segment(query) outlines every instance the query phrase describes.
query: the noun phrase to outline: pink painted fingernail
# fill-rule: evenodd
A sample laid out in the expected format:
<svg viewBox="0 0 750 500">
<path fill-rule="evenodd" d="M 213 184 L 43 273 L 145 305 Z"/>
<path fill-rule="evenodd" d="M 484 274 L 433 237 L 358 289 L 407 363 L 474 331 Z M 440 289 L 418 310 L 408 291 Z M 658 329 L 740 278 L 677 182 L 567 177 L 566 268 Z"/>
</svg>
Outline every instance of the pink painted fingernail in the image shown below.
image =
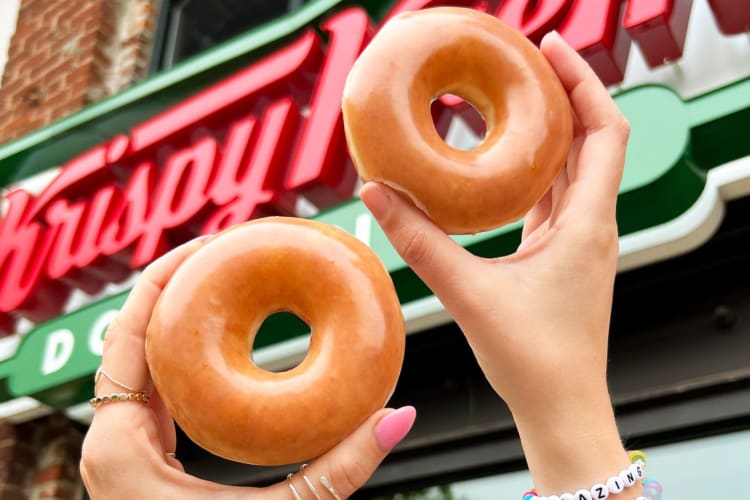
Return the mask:
<svg viewBox="0 0 750 500">
<path fill-rule="evenodd" d="M 416 417 L 416 409 L 412 406 L 404 406 L 390 413 L 381 419 L 377 424 L 375 428 L 375 436 L 378 443 L 383 450 L 389 451 L 395 447 L 405 437 L 412 427 Z"/>
</svg>

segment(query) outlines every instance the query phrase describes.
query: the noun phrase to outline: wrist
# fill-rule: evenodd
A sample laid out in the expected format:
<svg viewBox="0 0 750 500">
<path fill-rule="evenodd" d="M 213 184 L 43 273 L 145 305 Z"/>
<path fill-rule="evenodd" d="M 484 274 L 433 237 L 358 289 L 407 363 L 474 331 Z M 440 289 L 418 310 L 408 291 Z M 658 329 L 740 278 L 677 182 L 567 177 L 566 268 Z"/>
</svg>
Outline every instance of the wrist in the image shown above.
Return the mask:
<svg viewBox="0 0 750 500">
<path fill-rule="evenodd" d="M 565 391 L 570 396 L 566 398 L 552 396 L 544 399 L 542 404 L 525 404 L 511 408 L 534 484 L 540 495 L 552 495 L 587 488 L 617 474 L 629 465 L 628 455 L 623 446 L 616 424 L 610 398 L 605 384 L 594 384 L 588 387 L 579 387 L 580 391 Z M 611 499 L 623 499 L 636 498 L 642 490 L 640 483 L 616 495 L 609 495 Z"/>
<path fill-rule="evenodd" d="M 585 376 L 572 376 L 565 373 L 565 369 L 561 368 L 551 373 L 544 373 L 542 377 L 527 377 L 515 384 L 518 390 L 504 398 L 517 423 L 521 422 L 542 425 L 561 416 L 576 416 L 581 417 L 595 413 L 600 419 L 605 414 L 612 415 L 612 405 L 608 389 L 605 370 L 585 369 Z"/>
</svg>

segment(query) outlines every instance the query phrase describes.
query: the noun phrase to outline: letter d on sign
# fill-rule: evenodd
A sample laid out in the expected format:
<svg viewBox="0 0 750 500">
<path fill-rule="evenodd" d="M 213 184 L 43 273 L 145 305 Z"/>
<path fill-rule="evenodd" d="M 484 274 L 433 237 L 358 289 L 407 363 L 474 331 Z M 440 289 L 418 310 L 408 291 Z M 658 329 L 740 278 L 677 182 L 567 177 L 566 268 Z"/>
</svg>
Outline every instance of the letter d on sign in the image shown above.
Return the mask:
<svg viewBox="0 0 750 500">
<path fill-rule="evenodd" d="M 75 341 L 73 333 L 67 329 L 53 331 L 48 337 L 45 346 L 41 367 L 41 371 L 43 375 L 48 375 L 61 369 L 71 357 L 73 350 Z"/>
</svg>

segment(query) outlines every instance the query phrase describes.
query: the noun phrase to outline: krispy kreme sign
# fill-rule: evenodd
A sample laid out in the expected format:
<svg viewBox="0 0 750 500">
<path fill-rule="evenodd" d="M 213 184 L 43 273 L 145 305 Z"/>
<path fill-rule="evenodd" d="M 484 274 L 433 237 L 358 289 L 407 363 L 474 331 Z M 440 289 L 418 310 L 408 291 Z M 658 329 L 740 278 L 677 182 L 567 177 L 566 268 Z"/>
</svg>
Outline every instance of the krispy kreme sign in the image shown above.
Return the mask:
<svg viewBox="0 0 750 500">
<path fill-rule="evenodd" d="M 283 48 L 203 92 L 66 162 L 58 175 L 37 197 L 21 189 L 7 192 L 0 231 L 0 328 L 12 332 L 17 316 L 40 322 L 60 314 L 74 288 L 94 294 L 109 282 L 118 281 L 192 234 L 215 232 L 233 224 L 266 214 L 293 214 L 301 195 L 323 208 L 350 198 L 356 177 L 346 154 L 339 106 L 345 75 L 375 29 L 364 9 L 354 7 L 337 12 L 319 24 L 327 43 L 313 30 L 308 30 Z M 554 27 L 587 58 L 605 82 L 614 83 L 623 79 L 624 60 L 618 18 L 622 3 L 614 0 L 582 0 L 512 1 L 498 2 L 462 2 L 509 22 L 535 40 Z M 681 57 L 692 1 L 628 0 L 621 25 L 638 42 L 650 65 Z M 742 2 L 714 1 L 709 5 L 723 30 L 737 29 L 737 18 L 728 15 Z M 447 98 L 436 111 L 438 128 L 447 127 L 456 112 L 463 113 L 468 106 Z M 423 0 L 408 0 L 397 3 L 386 17 L 440 3 Z"/>
<path fill-rule="evenodd" d="M 276 48 L 201 91 L 58 162 L 36 165 L 39 170 L 63 164 L 56 177 L 38 193 L 16 188 L 4 194 L 0 234 L 0 324 L 11 333 L 19 317 L 42 323 L 25 336 L 15 355 L 0 364 L 5 399 L 28 395 L 62 409 L 88 390 L 90 375 L 98 364 L 102 328 L 125 297 L 118 294 L 56 319 L 75 289 L 97 294 L 105 284 L 121 280 L 171 247 L 200 233 L 214 232 L 235 223 L 267 214 L 296 214 L 302 201 L 325 211 L 314 217 L 343 227 L 368 243 L 383 259 L 405 304 L 429 297 L 429 292 L 402 263 L 359 201 L 351 200 L 356 177 L 346 154 L 339 107 L 346 72 L 377 28 L 370 13 L 357 6 L 331 11 L 339 2 L 312 2 L 297 14 L 295 26 L 284 31 L 273 25 L 264 40 Z M 667 235 L 663 246 L 629 242 L 628 237 L 670 224 L 705 202 L 712 209 L 707 171 L 750 154 L 736 131 L 747 127 L 747 111 L 750 106 L 750 81 L 743 79 L 686 100 L 667 88 L 648 86 L 623 91 L 615 98 L 634 126 L 619 202 L 620 228 L 625 248 L 623 269 L 676 253 L 667 248 L 680 238 Z M 591 63 L 605 82 L 622 81 L 625 67 L 621 54 L 634 39 L 648 62 L 676 60 L 683 51 L 691 2 L 552 0 L 548 1 L 454 2 L 500 16 L 535 40 L 554 27 Z M 511 252 L 519 240 L 519 223 L 491 232 L 457 239 L 474 253 L 492 255 Z M 711 17 L 726 35 L 747 8 L 726 16 L 742 2 L 709 2 Z M 456 117 L 468 117 L 464 103 L 446 99 L 434 108 L 436 127 L 446 132 Z M 402 11 L 444 3 L 411 0 L 391 5 L 382 20 Z M 0 168 L 22 155 L 11 145 L 0 151 Z M 682 252 L 696 241 L 678 245 Z"/>
</svg>

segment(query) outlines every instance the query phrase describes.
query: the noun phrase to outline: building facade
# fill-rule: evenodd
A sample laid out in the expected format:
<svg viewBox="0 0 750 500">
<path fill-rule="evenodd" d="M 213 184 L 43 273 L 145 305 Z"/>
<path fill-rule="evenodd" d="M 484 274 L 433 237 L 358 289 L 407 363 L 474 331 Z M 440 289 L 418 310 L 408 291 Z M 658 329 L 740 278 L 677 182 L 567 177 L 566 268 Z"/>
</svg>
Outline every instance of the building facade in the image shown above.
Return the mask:
<svg viewBox="0 0 750 500">
<path fill-rule="evenodd" d="M 483 10 L 522 30 L 533 42 L 554 28 L 591 64 L 630 121 L 632 132 L 618 206 L 620 257 L 612 323 L 610 381 L 619 424 L 628 443 L 651 452 L 654 474 L 667 488 L 667 498 L 698 499 L 728 496 L 750 463 L 750 251 L 750 55 L 750 8 L 745 0 L 526 0 L 437 2 L 428 0 L 291 0 L 287 2 L 168 0 L 5 0 L 0 3 L 0 330 L 0 498 L 80 498 L 84 495 L 77 472 L 80 443 L 92 414 L 86 402 L 93 390 L 93 374 L 101 359 L 102 335 L 141 268 L 168 249 L 201 233 L 212 233 L 244 220 L 275 214 L 310 217 L 345 228 L 372 247 L 392 275 L 402 306 L 408 334 L 406 359 L 393 404 L 414 404 L 420 412 L 415 428 L 358 495 L 362 498 L 516 498 L 529 483 L 510 414 L 485 382 L 457 328 L 435 298 L 398 257 L 355 194 L 358 183 L 346 151 L 339 103 L 347 70 L 380 26 L 398 12 L 448 3 Z M 270 370 L 288 369 L 303 358 L 309 338 L 303 325 L 284 317 L 265 323 L 255 342 L 254 362 Z M 181 434 L 177 453 L 190 473 L 231 484 L 262 484 L 285 477 L 288 468 L 255 468 L 225 462 L 202 451 Z M 452 146 L 470 147 L 480 141 L 483 123 L 461 99 L 443 98 L 432 105 L 436 129 Z M 491 232 L 457 238 L 464 247 L 481 256 L 512 253 L 520 238 L 521 221 Z M 702 463 L 702 477 L 686 477 L 686 463 Z"/>
</svg>

